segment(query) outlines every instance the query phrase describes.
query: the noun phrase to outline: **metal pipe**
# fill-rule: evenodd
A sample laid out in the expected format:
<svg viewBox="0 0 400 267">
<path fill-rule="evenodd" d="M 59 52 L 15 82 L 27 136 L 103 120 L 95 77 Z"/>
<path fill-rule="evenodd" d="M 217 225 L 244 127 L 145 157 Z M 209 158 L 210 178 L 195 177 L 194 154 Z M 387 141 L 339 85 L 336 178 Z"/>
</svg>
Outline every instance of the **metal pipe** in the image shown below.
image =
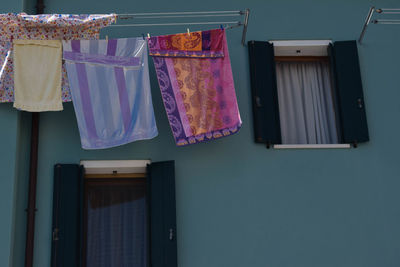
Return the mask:
<svg viewBox="0 0 400 267">
<path fill-rule="evenodd" d="M 119 14 L 118 19 L 126 20 L 127 19 L 154 19 L 173 18 L 183 18 L 202 17 L 224 17 L 241 16 L 241 14 L 220 14 L 222 15 L 214 14 L 206 14 L 202 15 L 201 14 L 197 15 L 171 15 L 151 16 L 135 16 L 131 15 L 121 16 Z"/>
<path fill-rule="evenodd" d="M 37 0 L 36 7 L 36 13 L 39 14 L 43 14 L 44 12 L 45 5 L 44 4 L 44 0 Z"/>
<path fill-rule="evenodd" d="M 242 15 L 243 13 L 244 12 L 239 10 L 237 11 L 207 11 L 189 12 L 168 12 L 150 13 L 134 13 L 122 14 L 118 14 L 118 18 L 120 16 L 141 16 L 160 15 L 181 15 L 179 14 L 185 15 L 204 14 L 219 14 L 234 13 Z"/>
<path fill-rule="evenodd" d="M 184 25 L 216 25 L 223 24 L 221 25 L 228 24 L 235 24 L 239 25 L 242 23 L 239 21 L 222 21 L 220 22 L 192 22 L 172 23 L 153 23 L 135 24 L 131 24 L 111 25 L 107 26 L 110 27 L 127 27 L 146 26 L 165 26 Z"/>
<path fill-rule="evenodd" d="M 400 8 L 378 8 L 380 9 L 376 9 L 375 11 L 380 14 L 400 14 Z"/>
<path fill-rule="evenodd" d="M 400 19 L 394 20 L 396 19 L 390 20 L 392 19 L 387 19 L 385 20 L 374 20 L 374 24 L 400 24 Z"/>
<path fill-rule="evenodd" d="M 359 43 L 361 44 L 362 41 L 366 32 L 368 26 L 370 22 L 374 12 L 375 8 L 376 7 L 371 7 L 369 11 L 362 29 L 360 36 L 358 40 Z"/>
<path fill-rule="evenodd" d="M 247 32 L 248 22 L 249 21 L 250 9 L 246 9 L 245 12 L 244 25 L 242 35 L 242 42 L 241 40 L 243 47 L 245 44 L 246 36 Z"/>
<path fill-rule="evenodd" d="M 400 11 L 387 12 L 382 11 L 382 12 L 379 13 L 383 14 L 400 14 Z"/>
<path fill-rule="evenodd" d="M 400 8 L 380 8 L 380 9 L 382 12 L 389 11 L 400 11 Z"/>
</svg>

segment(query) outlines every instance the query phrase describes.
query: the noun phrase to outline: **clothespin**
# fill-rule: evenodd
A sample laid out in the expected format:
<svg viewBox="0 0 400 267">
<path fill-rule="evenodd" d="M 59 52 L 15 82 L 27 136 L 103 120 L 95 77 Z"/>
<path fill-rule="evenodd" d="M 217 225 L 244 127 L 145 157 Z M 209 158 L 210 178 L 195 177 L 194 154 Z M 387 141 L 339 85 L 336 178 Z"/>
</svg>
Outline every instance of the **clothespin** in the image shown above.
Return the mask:
<svg viewBox="0 0 400 267">
<path fill-rule="evenodd" d="M 189 28 L 187 28 L 187 32 L 188 36 L 190 36 L 190 32 Z"/>
<path fill-rule="evenodd" d="M 145 36 L 143 32 L 142 35 L 143 40 L 145 40 Z"/>
<path fill-rule="evenodd" d="M 150 34 L 148 33 L 147 32 L 147 37 L 150 38 Z"/>
<path fill-rule="evenodd" d="M 105 39 L 106 39 L 107 42 L 108 40 L 108 36 L 107 34 Z"/>
<path fill-rule="evenodd" d="M 222 30 L 224 30 L 224 28 L 222 24 L 220 26 L 221 31 Z"/>
</svg>

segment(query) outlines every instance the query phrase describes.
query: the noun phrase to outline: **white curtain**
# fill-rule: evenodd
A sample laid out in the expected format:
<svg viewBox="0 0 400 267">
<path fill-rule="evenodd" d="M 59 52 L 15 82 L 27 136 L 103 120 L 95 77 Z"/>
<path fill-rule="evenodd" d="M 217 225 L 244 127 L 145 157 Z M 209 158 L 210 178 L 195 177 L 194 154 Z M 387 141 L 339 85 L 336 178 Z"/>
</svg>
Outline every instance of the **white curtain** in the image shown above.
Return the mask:
<svg viewBox="0 0 400 267">
<path fill-rule="evenodd" d="M 330 67 L 328 62 L 276 62 L 276 69 L 280 119 L 282 142 L 284 144 L 333 144 L 338 143 L 338 139 L 335 118 L 335 113 L 332 95 L 332 88 L 330 74 Z"/>
<path fill-rule="evenodd" d="M 147 250 L 146 231 L 147 231 L 146 212 L 146 207 L 144 189 L 129 185 L 114 185 L 108 186 L 101 185 L 88 187 L 87 234 L 87 246 L 86 267 L 146 267 Z"/>
</svg>

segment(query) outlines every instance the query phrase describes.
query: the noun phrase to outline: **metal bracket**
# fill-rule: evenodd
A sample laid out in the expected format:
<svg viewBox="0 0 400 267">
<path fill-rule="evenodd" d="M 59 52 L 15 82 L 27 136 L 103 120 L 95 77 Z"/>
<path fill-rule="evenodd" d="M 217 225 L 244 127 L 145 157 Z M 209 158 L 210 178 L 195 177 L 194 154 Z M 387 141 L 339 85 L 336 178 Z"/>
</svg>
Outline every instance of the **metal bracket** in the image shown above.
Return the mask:
<svg viewBox="0 0 400 267">
<path fill-rule="evenodd" d="M 400 8 L 379 8 L 375 9 L 375 7 L 371 7 L 369 11 L 362 29 L 358 42 L 361 44 L 362 41 L 366 32 L 367 28 L 370 23 L 377 24 L 399 25 L 400 25 L 400 19 L 394 19 L 390 16 L 389 19 L 385 19 L 385 15 L 389 14 L 390 15 L 400 15 Z M 375 11 L 375 13 L 379 14 L 379 18 L 380 19 L 377 19 L 371 20 Z"/>
<path fill-rule="evenodd" d="M 59 239 L 58 235 L 59 231 L 58 227 L 57 229 L 56 227 L 53 231 L 52 236 L 52 240 L 54 241 L 58 241 Z"/>
<path fill-rule="evenodd" d="M 367 28 L 371 21 L 371 19 L 375 10 L 375 7 L 372 6 L 369 11 L 363 26 L 363 28 L 361 32 L 360 36 L 358 40 L 359 43 L 361 44 L 362 41 L 366 32 Z"/>
<path fill-rule="evenodd" d="M 247 8 L 245 11 L 245 15 L 243 27 L 242 38 L 242 45 L 245 46 L 246 37 L 248 24 L 250 12 L 250 9 Z"/>
</svg>

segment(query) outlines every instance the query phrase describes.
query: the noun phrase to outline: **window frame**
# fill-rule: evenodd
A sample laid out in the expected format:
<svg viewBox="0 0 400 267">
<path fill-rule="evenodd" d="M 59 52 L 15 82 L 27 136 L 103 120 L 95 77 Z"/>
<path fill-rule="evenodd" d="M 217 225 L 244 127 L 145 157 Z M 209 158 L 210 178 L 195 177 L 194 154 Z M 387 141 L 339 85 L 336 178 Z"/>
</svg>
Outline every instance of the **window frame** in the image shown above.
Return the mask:
<svg viewBox="0 0 400 267">
<path fill-rule="evenodd" d="M 293 59 L 296 57 L 306 58 L 305 62 L 306 61 L 311 61 L 315 56 L 315 60 L 320 60 L 323 58 L 329 58 L 328 52 L 327 52 L 329 45 L 333 44 L 332 40 L 270 40 L 269 43 L 273 45 L 274 51 L 274 58 L 281 58 L 279 59 L 288 58 Z M 347 149 L 351 148 L 351 144 L 345 143 L 346 144 L 339 143 L 337 144 L 273 144 L 271 148 L 278 149 Z M 333 90 L 337 90 L 334 87 Z"/>
<path fill-rule="evenodd" d="M 148 197 L 146 187 L 146 174 L 135 174 L 135 173 L 131 175 L 127 174 L 122 176 L 117 174 L 113 175 L 108 174 L 108 175 L 99 174 L 84 176 L 83 201 L 82 230 L 83 228 L 82 247 L 83 248 L 82 255 L 82 267 L 87 267 L 87 248 L 88 250 L 87 241 L 88 219 L 88 207 L 89 203 L 88 198 L 88 194 L 89 186 L 104 185 L 116 186 L 133 185 L 139 187 L 143 187 L 146 203 L 148 202 Z M 147 208 L 145 214 L 147 227 L 145 228 L 148 230 L 144 233 L 147 245 L 147 252 L 150 249 L 149 244 L 149 233 L 150 223 L 148 219 L 148 210 Z M 149 257 L 146 260 L 146 267 L 149 263 Z"/>
<path fill-rule="evenodd" d="M 145 186 L 146 210 L 147 231 L 144 233 L 147 240 L 147 246 L 148 256 L 146 260 L 146 267 L 150 264 L 150 231 L 149 209 L 148 206 L 149 199 L 148 190 L 146 189 L 147 173 L 147 165 L 152 163 L 150 160 L 83 160 L 79 162 L 83 167 L 85 171 L 83 186 L 83 206 L 82 223 L 83 235 L 81 240 L 83 249 L 81 263 L 82 267 L 87 267 L 87 236 L 86 236 L 88 224 L 87 211 L 88 213 L 88 203 L 87 199 L 88 193 L 88 184 L 93 183 L 103 183 L 111 185 L 120 185 L 124 183 L 132 183 L 137 181 Z"/>
<path fill-rule="evenodd" d="M 154 162 L 133 160 L 135 161 L 122 161 L 124 163 L 121 167 L 121 161 L 111 161 L 113 167 L 109 169 L 108 175 L 119 175 L 115 168 L 119 170 L 123 173 L 128 173 L 127 170 L 132 167 L 132 163 L 139 163 L 133 166 L 146 172 L 146 186 L 148 202 L 147 205 L 150 227 L 149 243 L 150 247 L 148 255 L 149 265 L 156 267 L 178 267 L 176 207 L 175 170 L 175 161 L 171 160 Z M 82 162 L 84 165 L 73 163 L 58 163 L 54 164 L 53 204 L 52 227 L 51 261 L 53 266 L 81 266 L 82 260 L 82 226 L 83 200 L 84 166 L 86 166 L 89 173 L 93 173 L 93 165 L 99 165 L 99 161 L 91 161 L 89 162 Z"/>
</svg>

